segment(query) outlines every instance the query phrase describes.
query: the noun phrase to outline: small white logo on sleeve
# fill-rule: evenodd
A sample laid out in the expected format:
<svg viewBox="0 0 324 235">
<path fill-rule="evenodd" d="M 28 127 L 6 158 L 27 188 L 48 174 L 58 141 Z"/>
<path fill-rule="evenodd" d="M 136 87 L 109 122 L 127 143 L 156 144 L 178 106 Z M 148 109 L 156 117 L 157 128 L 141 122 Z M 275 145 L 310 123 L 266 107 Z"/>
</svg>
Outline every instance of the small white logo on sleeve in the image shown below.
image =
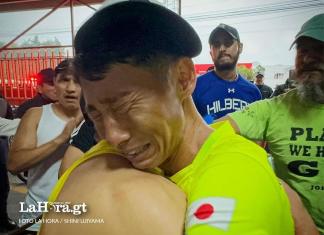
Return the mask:
<svg viewBox="0 0 324 235">
<path fill-rule="evenodd" d="M 232 217 L 235 205 L 235 200 L 231 198 L 215 197 L 210 197 L 201 199 L 192 203 L 189 207 L 187 212 L 186 225 L 186 230 L 193 226 L 198 225 L 205 225 L 210 226 L 224 230 L 228 230 Z"/>
</svg>

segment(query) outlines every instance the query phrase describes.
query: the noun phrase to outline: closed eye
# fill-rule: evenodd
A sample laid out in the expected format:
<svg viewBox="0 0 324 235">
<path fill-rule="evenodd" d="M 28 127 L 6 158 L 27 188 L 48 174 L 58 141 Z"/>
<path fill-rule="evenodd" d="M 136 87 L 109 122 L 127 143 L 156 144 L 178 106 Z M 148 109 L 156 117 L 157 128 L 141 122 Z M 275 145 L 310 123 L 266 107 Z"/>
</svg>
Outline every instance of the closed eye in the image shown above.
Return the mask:
<svg viewBox="0 0 324 235">
<path fill-rule="evenodd" d="M 122 113 L 120 114 L 126 113 L 128 112 L 131 106 L 129 103 L 125 103 L 123 104 L 117 105 L 112 107 L 113 112 L 118 113 Z"/>
</svg>

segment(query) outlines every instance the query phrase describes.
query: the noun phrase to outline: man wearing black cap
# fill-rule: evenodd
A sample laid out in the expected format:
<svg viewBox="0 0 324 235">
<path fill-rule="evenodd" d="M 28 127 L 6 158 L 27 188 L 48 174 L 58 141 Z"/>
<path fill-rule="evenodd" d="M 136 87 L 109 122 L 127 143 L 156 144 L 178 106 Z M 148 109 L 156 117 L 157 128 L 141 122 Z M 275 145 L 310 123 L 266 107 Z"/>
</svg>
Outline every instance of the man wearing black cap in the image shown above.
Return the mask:
<svg viewBox="0 0 324 235">
<path fill-rule="evenodd" d="M 78 234 L 183 234 L 182 229 L 174 230 L 180 218 L 174 218 L 176 199 L 164 204 L 162 208 L 157 198 L 163 195 L 177 195 L 178 192 L 167 189 L 167 183 L 161 184 L 161 177 L 143 171 L 158 172 L 158 168 L 184 191 L 187 197 L 185 233 L 189 235 L 244 234 L 275 234 L 290 235 L 294 233 L 293 224 L 288 199 L 267 161 L 266 153 L 260 147 L 236 134 L 228 122 L 224 122 L 212 128 L 205 123 L 197 111 L 191 97 L 196 81 L 194 66 L 191 58 L 198 55 L 201 50 L 201 43 L 197 34 L 187 22 L 175 13 L 159 5 L 145 1 L 121 1 L 106 6 L 97 12 L 79 29 L 75 40 L 76 64 L 89 116 L 93 121 L 101 141 L 72 166 L 60 179 L 50 198 L 51 201 L 87 201 L 90 209 L 84 216 L 104 217 L 110 226 L 93 227 L 97 232 L 91 232 L 91 226 L 84 227 Z M 46 223 L 40 234 L 68 234 L 63 226 L 51 227 Z M 51 212 L 48 218 L 62 217 Z"/>
<path fill-rule="evenodd" d="M 261 93 L 262 97 L 262 99 L 270 98 L 273 92 L 272 88 L 265 84 L 264 83 L 264 76 L 263 72 L 257 72 L 255 81 L 255 85 L 257 86 Z"/>
<path fill-rule="evenodd" d="M 54 76 L 54 71 L 52 68 L 48 68 L 40 71 L 37 75 L 37 95 L 31 99 L 26 101 L 19 106 L 16 111 L 16 118 L 20 118 L 24 115 L 27 110 L 33 107 L 39 107 L 43 105 L 51 103 L 56 101 L 57 99 L 55 91 L 54 82 L 53 84 Z"/>
<path fill-rule="evenodd" d="M 250 139 L 264 141 L 268 143 L 269 149 L 274 161 L 275 170 L 278 176 L 289 184 L 300 195 L 302 200 L 315 222 L 321 234 L 324 234 L 324 118 L 324 14 L 319 14 L 306 21 L 297 35 L 293 44 L 296 45 L 295 74 L 295 79 L 297 88 L 291 90 L 283 95 L 251 104 L 246 109 L 230 114 L 229 118 L 238 133 Z"/>
<path fill-rule="evenodd" d="M 240 38 L 237 30 L 231 26 L 221 23 L 212 31 L 209 38 L 210 52 L 211 57 L 214 63 L 214 70 L 208 72 L 198 78 L 195 90 L 193 94 L 193 98 L 198 111 L 207 123 L 211 123 L 215 120 L 229 113 L 243 108 L 254 101 L 261 99 L 261 95 L 257 87 L 244 78 L 236 72 L 236 65 L 243 48 L 243 44 L 240 42 Z"/>
</svg>

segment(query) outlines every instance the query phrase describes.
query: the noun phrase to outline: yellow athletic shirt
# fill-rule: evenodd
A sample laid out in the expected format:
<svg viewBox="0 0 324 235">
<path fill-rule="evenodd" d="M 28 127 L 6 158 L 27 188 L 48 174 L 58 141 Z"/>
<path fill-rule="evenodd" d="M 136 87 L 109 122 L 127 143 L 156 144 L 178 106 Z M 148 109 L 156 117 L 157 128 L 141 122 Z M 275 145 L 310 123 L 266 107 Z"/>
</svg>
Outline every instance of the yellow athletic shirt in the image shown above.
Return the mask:
<svg viewBox="0 0 324 235">
<path fill-rule="evenodd" d="M 55 202 L 65 183 L 72 172 L 73 170 L 86 161 L 91 158 L 96 157 L 100 155 L 109 153 L 116 154 L 120 155 L 120 153 L 111 146 L 104 140 L 102 140 L 88 151 L 79 159 L 72 164 L 64 173 L 59 179 L 57 183 L 53 189 L 49 197 L 48 201 L 51 202 Z"/>
<path fill-rule="evenodd" d="M 188 205 L 186 219 L 186 235 L 192 235 L 294 235 L 294 225 L 290 210 L 290 204 L 287 196 L 283 188 L 268 162 L 266 152 L 256 144 L 236 134 L 231 125 L 227 122 L 222 122 L 213 125 L 214 131 L 207 139 L 191 164 L 186 167 L 171 177 L 171 180 L 184 190 L 187 196 Z"/>
<path fill-rule="evenodd" d="M 185 191 L 188 199 L 188 205 L 186 223 L 186 235 L 239 235 L 293 235 L 294 231 L 289 202 L 285 192 L 268 163 L 264 150 L 257 145 L 236 134 L 229 123 L 225 122 L 212 126 L 216 129 L 207 139 L 191 164 L 171 177 L 174 182 Z M 73 170 L 89 159 L 107 153 L 120 154 L 103 139 L 79 159 L 60 177 L 49 198 L 49 202 L 55 202 L 66 181 Z"/>
</svg>

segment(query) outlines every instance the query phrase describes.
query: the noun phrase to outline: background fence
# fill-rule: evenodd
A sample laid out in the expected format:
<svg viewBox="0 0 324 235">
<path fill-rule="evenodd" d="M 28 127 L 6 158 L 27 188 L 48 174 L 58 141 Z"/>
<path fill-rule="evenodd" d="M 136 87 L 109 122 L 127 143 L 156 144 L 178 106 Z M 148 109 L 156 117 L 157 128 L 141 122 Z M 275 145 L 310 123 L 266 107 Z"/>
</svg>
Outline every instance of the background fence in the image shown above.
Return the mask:
<svg viewBox="0 0 324 235">
<path fill-rule="evenodd" d="M 37 82 L 36 75 L 40 70 L 50 67 L 54 69 L 61 61 L 68 57 L 71 52 L 69 48 L 57 47 L 53 47 L 49 48 L 18 48 L 6 50 L 0 52 L 0 92 L 10 103 L 10 104 L 15 106 L 20 104 L 25 100 L 31 98 L 35 95 Z"/>
<path fill-rule="evenodd" d="M 37 73 L 41 70 L 50 67 L 54 69 L 57 65 L 59 63 L 66 58 L 72 56 L 72 47 L 48 46 L 49 47 L 29 48 L 14 48 L 7 50 L 0 51 L 0 92 L 9 102 L 13 106 L 17 106 L 27 99 L 32 98 L 36 93 L 37 80 L 36 77 Z M 196 75 L 200 75 L 206 72 L 209 67 L 213 66 L 213 64 L 195 64 Z M 248 69 L 252 69 L 252 63 L 242 63 L 237 65 L 240 67 L 245 67 Z"/>
</svg>

